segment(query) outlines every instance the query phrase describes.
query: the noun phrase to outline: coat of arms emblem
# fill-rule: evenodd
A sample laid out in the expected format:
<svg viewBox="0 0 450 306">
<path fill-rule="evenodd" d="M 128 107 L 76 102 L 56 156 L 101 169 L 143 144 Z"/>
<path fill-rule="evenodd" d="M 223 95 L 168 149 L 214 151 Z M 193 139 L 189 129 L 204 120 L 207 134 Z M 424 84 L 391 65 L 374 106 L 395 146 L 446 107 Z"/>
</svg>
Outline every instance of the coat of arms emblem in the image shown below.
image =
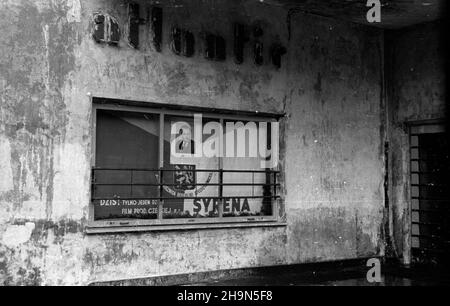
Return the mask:
<svg viewBox="0 0 450 306">
<path fill-rule="evenodd" d="M 174 186 L 177 191 L 183 191 L 194 190 L 196 187 L 196 178 L 195 165 L 174 165 L 175 169 L 174 174 L 174 182 L 175 186 Z"/>
</svg>

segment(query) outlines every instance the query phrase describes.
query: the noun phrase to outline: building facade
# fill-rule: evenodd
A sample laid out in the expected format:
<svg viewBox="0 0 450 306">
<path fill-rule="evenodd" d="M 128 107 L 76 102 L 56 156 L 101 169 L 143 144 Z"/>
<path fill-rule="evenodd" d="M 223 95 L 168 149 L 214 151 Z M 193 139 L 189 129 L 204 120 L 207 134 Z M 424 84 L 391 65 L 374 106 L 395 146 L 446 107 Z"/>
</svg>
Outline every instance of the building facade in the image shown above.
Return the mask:
<svg viewBox="0 0 450 306">
<path fill-rule="evenodd" d="M 83 285 L 98 282 L 231 269 L 390 256 L 398 257 L 405 264 L 411 263 L 414 244 L 411 169 L 411 126 L 420 128 L 424 122 L 440 130 L 440 120 L 445 119 L 444 63 L 437 22 L 387 32 L 383 29 L 300 12 L 255 1 L 180 1 L 66 0 L 12 1 L 0 0 L 0 284 Z M 278 151 L 279 163 L 259 173 L 258 160 L 249 157 L 237 162 L 220 158 L 204 157 L 183 165 L 168 156 L 171 121 L 192 122 L 194 114 L 203 114 L 204 123 L 269 122 L 269 126 L 278 126 L 279 143 L 267 130 L 258 136 Z M 180 189 L 185 194 L 202 198 L 178 200 Z M 189 143 L 179 149 L 194 152 Z M 242 186 L 227 186 L 240 178 Z M 211 185 L 189 187 L 189 183 Z"/>
</svg>

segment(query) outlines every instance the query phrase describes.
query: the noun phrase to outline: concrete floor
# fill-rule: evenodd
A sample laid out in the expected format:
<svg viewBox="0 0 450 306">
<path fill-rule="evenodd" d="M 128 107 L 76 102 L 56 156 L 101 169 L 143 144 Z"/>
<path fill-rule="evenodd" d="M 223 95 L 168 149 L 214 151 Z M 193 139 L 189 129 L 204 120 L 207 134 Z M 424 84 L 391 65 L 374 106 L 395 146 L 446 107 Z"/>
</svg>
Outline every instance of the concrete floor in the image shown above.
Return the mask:
<svg viewBox="0 0 450 306">
<path fill-rule="evenodd" d="M 279 270 L 280 274 L 275 270 L 237 278 L 232 278 L 220 280 L 208 281 L 198 283 L 188 284 L 192 286 L 450 286 L 450 274 L 438 272 L 430 273 L 429 271 L 392 268 L 388 268 L 382 277 L 381 283 L 369 283 L 363 271 L 359 270 L 351 270 L 345 269 L 329 272 L 318 271 L 304 272 Z"/>
<path fill-rule="evenodd" d="M 422 266 L 406 267 L 395 261 L 381 259 L 381 283 L 369 283 L 366 277 L 368 271 L 366 258 L 354 260 L 277 266 L 203 272 L 126 280 L 92 283 L 93 286 L 218 286 L 237 286 L 241 287 L 250 286 L 450 286 L 450 267 Z"/>
<path fill-rule="evenodd" d="M 364 278 L 354 278 L 342 280 L 326 280 L 318 282 L 310 282 L 300 279 L 290 278 L 292 279 L 277 279 L 256 277 L 252 277 L 219 281 L 215 281 L 202 283 L 190 284 L 192 286 L 450 286 L 450 280 L 428 279 L 419 279 L 389 276 L 384 276 L 381 283 L 370 283 Z"/>
</svg>

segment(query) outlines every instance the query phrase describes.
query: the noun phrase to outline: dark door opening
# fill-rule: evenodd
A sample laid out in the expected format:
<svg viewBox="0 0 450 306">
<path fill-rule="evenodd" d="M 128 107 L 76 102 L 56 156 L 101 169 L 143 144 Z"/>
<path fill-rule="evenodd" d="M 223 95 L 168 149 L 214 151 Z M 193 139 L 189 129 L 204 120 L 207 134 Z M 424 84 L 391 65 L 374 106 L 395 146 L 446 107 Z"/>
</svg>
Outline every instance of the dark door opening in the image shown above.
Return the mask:
<svg viewBox="0 0 450 306">
<path fill-rule="evenodd" d="M 450 191 L 448 187 L 449 173 L 449 150 L 448 136 L 443 127 L 438 125 L 411 126 L 410 140 L 411 168 L 411 194 L 412 258 L 414 264 L 441 265 L 448 266 L 450 257 L 450 208 L 449 197 Z"/>
</svg>

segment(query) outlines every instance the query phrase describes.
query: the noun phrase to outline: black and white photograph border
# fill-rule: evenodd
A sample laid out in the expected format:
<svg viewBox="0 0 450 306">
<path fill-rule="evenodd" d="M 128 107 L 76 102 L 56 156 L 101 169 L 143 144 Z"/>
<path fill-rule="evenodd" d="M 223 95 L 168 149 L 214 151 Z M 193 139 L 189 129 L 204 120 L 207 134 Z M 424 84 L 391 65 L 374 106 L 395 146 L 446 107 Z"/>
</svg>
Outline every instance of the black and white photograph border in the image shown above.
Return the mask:
<svg viewBox="0 0 450 306">
<path fill-rule="evenodd" d="M 275 287 L 341 287 L 450 286 L 450 195 L 446 177 L 450 174 L 447 95 L 447 1 L 443 0 L 19 0 L 0 0 L 0 286 L 124 286 L 175 287 L 174 302 L 277 302 Z"/>
</svg>

